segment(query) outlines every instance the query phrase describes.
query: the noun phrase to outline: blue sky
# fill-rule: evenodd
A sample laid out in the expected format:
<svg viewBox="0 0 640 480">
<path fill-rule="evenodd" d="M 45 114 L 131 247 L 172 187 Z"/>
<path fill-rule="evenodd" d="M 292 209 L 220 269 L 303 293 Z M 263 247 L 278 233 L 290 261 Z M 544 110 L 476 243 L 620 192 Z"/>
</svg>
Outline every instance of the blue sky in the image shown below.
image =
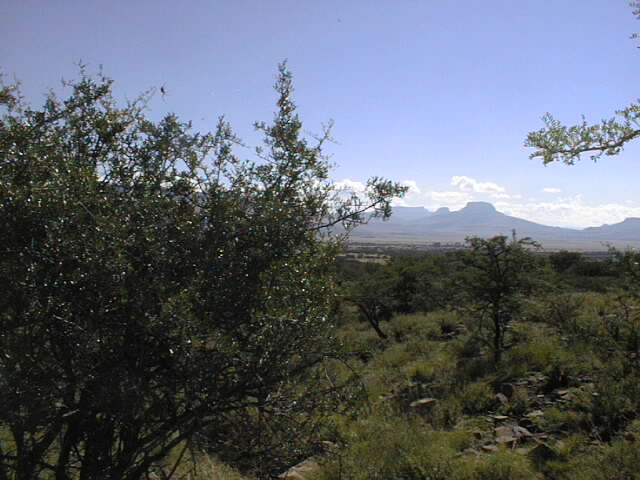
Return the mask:
<svg viewBox="0 0 640 480">
<path fill-rule="evenodd" d="M 593 122 L 612 115 L 615 110 L 637 101 L 640 72 L 640 40 L 628 39 L 640 26 L 625 0 L 493 0 L 452 2 L 429 0 L 188 0 L 178 1 L 10 0 L 3 5 L 3 27 L 0 31 L 0 69 L 7 80 L 19 78 L 24 95 L 36 106 L 41 103 L 45 91 L 76 75 L 79 60 L 95 72 L 100 64 L 115 81 L 115 93 L 119 99 L 132 98 L 149 87 L 165 86 L 168 95 L 153 98 L 151 115 L 158 118 L 171 110 L 200 130 L 211 129 L 223 113 L 246 143 L 258 144 L 252 121 L 271 120 L 275 98 L 272 88 L 278 63 L 286 58 L 294 76 L 298 109 L 307 130 L 319 133 L 322 124 L 333 118 L 335 143 L 327 147 L 335 165 L 333 179 L 356 187 L 373 174 L 408 183 L 413 189 L 399 204 L 459 208 L 469 201 L 491 201 L 500 211 L 545 224 L 580 227 L 616 222 L 640 214 L 638 145 L 630 145 L 621 156 L 606 158 L 595 164 L 587 159 L 572 167 L 561 165 L 542 166 L 523 145 L 527 133 L 543 126 L 540 117 L 548 111 L 569 124 L 580 120 L 582 113 Z"/>
</svg>

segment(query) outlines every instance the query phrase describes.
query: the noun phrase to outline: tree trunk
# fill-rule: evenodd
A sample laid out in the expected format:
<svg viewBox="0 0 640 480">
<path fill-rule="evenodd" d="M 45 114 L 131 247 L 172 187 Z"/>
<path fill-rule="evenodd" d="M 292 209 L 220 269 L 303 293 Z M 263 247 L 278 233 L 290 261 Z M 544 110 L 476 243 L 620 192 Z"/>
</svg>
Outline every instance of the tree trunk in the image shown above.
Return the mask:
<svg viewBox="0 0 640 480">
<path fill-rule="evenodd" d="M 503 342 L 502 340 L 503 332 L 501 324 L 499 318 L 494 317 L 494 347 L 493 345 L 494 351 L 494 360 L 496 365 L 500 364 L 502 353 L 502 346 Z"/>
</svg>

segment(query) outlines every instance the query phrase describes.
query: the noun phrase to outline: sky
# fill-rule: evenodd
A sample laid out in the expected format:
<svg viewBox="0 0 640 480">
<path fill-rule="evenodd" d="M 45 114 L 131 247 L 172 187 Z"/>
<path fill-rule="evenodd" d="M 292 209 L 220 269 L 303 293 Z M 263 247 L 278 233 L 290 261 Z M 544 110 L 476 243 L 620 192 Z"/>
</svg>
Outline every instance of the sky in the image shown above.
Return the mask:
<svg viewBox="0 0 640 480">
<path fill-rule="evenodd" d="M 317 134 L 332 119 L 334 140 L 325 150 L 335 165 L 331 175 L 336 183 L 357 188 L 373 175 L 405 183 L 411 191 L 395 205 L 460 208 L 470 201 L 490 201 L 499 211 L 544 224 L 579 228 L 619 222 L 628 217 L 639 217 L 640 142 L 629 145 L 621 155 L 594 162 L 586 159 L 573 166 L 554 164 L 544 166 L 523 143 L 528 132 L 542 128 L 541 118 L 546 111 L 567 124 L 581 121 L 581 115 L 596 123 L 637 100 L 640 71 L 640 41 L 629 38 L 640 26 L 626 0 L 468 0 L 464 1 L 406 0 L 135 0 L 5 0 L 0 38 L 0 69 L 6 82 L 20 79 L 22 92 L 34 107 L 41 105 L 48 88 L 59 89 L 61 79 L 77 78 L 79 61 L 96 73 L 101 65 L 105 74 L 115 80 L 114 93 L 123 103 L 147 89 L 164 87 L 166 95 L 155 95 L 149 106 L 152 119 L 173 111 L 200 131 L 212 130 L 219 116 L 224 115 L 247 145 L 261 143 L 252 125 L 255 120 L 272 120 L 276 97 L 272 88 L 279 63 L 285 60 L 294 77 L 296 103 L 306 131 Z"/>
</svg>

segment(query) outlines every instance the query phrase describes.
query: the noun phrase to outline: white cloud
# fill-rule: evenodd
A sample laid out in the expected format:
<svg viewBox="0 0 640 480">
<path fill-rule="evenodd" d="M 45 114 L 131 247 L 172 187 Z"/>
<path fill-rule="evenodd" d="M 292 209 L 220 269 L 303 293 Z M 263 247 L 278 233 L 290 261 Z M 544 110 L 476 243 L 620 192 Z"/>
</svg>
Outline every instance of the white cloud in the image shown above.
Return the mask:
<svg viewBox="0 0 640 480">
<path fill-rule="evenodd" d="M 393 204 L 397 206 L 424 206 L 426 202 L 426 197 L 418 185 L 416 181 L 412 180 L 406 180 L 400 183 L 409 188 L 402 198 L 394 198 Z"/>
<path fill-rule="evenodd" d="M 418 186 L 416 181 L 412 180 L 406 180 L 400 183 L 403 184 L 401 185 L 408 187 L 408 192 L 406 193 L 413 193 L 420 194 L 421 190 Z"/>
<path fill-rule="evenodd" d="M 363 182 L 353 181 L 349 179 L 345 179 L 334 183 L 336 189 L 341 190 L 347 192 L 351 192 L 358 193 L 366 191 L 366 186 Z"/>
<path fill-rule="evenodd" d="M 451 185 L 457 186 L 461 191 L 479 193 L 502 193 L 507 190 L 503 187 L 491 182 L 480 182 L 472 178 L 465 176 L 453 176 L 451 179 Z"/>
<path fill-rule="evenodd" d="M 454 209 L 458 209 L 464 207 L 466 203 L 474 199 L 473 194 L 468 192 L 454 191 L 423 191 L 418 185 L 416 181 L 410 180 L 406 180 L 400 183 L 409 188 L 404 197 L 394 199 L 393 204 L 397 206 L 413 206 L 411 207 L 421 206 L 433 210 L 445 206 Z"/>
<path fill-rule="evenodd" d="M 542 189 L 542 191 L 546 193 L 560 193 L 561 191 L 560 189 L 556 188 L 547 187 Z"/>
<path fill-rule="evenodd" d="M 452 176 L 450 184 L 458 188 L 458 190 L 445 191 L 422 191 L 415 180 L 406 180 L 401 183 L 409 188 L 403 199 L 395 199 L 394 204 L 400 206 L 423 206 L 429 209 L 434 210 L 441 207 L 447 207 L 453 210 L 462 208 L 469 202 L 476 200 L 483 200 L 482 196 L 491 198 L 508 199 L 519 198 L 519 195 L 511 195 L 507 193 L 505 188 L 490 182 L 480 182 L 472 178 L 465 176 Z"/>
<path fill-rule="evenodd" d="M 451 191 L 445 192 L 428 192 L 426 196 L 431 201 L 432 205 L 429 208 L 438 208 L 444 206 L 454 209 L 464 207 L 469 202 L 473 200 L 473 196 L 467 192 Z"/>
</svg>

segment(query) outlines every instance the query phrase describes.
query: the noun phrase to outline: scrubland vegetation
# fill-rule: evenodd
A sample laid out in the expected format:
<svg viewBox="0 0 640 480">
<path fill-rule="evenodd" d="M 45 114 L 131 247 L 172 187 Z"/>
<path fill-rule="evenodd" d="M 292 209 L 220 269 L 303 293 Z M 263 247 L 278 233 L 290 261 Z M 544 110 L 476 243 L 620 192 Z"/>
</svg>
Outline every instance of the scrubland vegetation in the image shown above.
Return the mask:
<svg viewBox="0 0 640 480">
<path fill-rule="evenodd" d="M 477 299 L 470 291 L 468 257 L 484 254 L 475 250 L 455 253 L 397 257 L 384 267 L 349 263 L 340 266 L 352 292 L 359 296 L 364 283 L 392 313 L 378 325 L 386 340 L 373 331 L 362 312 L 345 302 L 343 320 L 339 332 L 345 348 L 355 354 L 350 369 L 338 365 L 336 375 L 357 371 L 363 394 L 353 416 L 336 419 L 334 442 L 341 446 L 336 453 L 327 455 L 315 478 L 500 479 L 603 479 L 636 478 L 640 452 L 638 411 L 640 307 L 635 291 L 638 256 L 618 253 L 606 261 L 588 260 L 575 253 L 561 252 L 544 257 L 525 252 L 537 266 L 529 293 L 519 297 L 520 306 L 504 331 L 504 347 L 496 357 L 493 323 L 477 310 Z"/>
<path fill-rule="evenodd" d="M 236 152 L 244 146 L 222 118 L 213 133 L 199 134 L 172 114 L 155 123 L 144 116 L 150 92 L 121 108 L 111 96 L 111 79 L 86 75 L 66 85 L 72 92 L 62 100 L 51 92 L 40 111 L 24 104 L 16 86 L 0 85 L 0 427 L 0 480 L 88 480 L 292 478 L 314 480 L 406 479 L 515 480 L 526 479 L 611 480 L 640 478 L 640 254 L 614 251 L 608 259 L 595 261 L 567 251 L 542 256 L 533 238 L 468 238 L 466 250 L 444 253 L 337 260 L 352 228 L 373 216 L 388 217 L 391 199 L 401 196 L 407 188 L 374 176 L 365 193 L 349 195 L 335 189 L 321 145 L 331 137 L 328 130 L 313 140 L 306 139 L 293 102 L 291 74 L 282 65 L 276 82 L 277 110 L 272 123 L 257 123 L 265 142 L 246 159 Z M 571 164 L 587 151 L 613 155 L 640 133 L 635 127 L 639 108 L 623 110 L 620 129 L 613 120 L 598 128 L 566 128 L 547 116 L 547 128 L 528 136 L 544 162 L 561 160 Z"/>
<path fill-rule="evenodd" d="M 395 256 L 385 265 L 342 260 L 336 274 L 342 285 L 337 337 L 343 355 L 323 366 L 332 382 L 351 385 L 342 413 L 324 417 L 317 454 L 290 471 L 288 478 L 324 480 L 355 479 L 595 479 L 639 479 L 640 445 L 640 300 L 637 280 L 639 255 L 632 252 L 613 252 L 607 260 L 592 260 L 567 250 L 544 256 L 529 246 L 517 252 L 522 265 L 529 265 L 527 292 L 507 291 L 504 298 L 519 303 L 505 329 L 500 354 L 496 356 L 493 320 L 478 310 L 477 283 L 490 284 L 490 278 L 479 278 L 471 265 L 488 258 L 486 250 L 471 249 L 455 252 Z M 500 237 L 487 240 L 474 239 L 470 244 L 514 246 L 514 240 Z M 373 329 L 368 317 L 373 310 L 385 313 Z"/>
</svg>

